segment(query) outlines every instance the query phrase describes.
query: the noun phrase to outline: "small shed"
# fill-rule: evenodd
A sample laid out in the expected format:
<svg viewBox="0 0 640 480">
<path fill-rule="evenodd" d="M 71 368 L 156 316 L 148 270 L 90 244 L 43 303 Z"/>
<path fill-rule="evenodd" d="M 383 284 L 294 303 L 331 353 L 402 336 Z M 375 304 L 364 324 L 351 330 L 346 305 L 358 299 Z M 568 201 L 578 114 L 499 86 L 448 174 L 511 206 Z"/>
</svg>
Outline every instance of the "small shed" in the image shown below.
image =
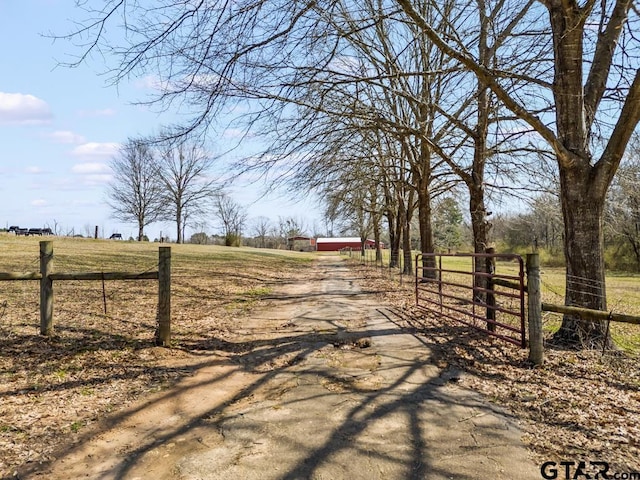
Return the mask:
<svg viewBox="0 0 640 480">
<path fill-rule="evenodd" d="M 315 239 L 313 238 L 302 236 L 294 236 L 287 239 L 287 247 L 289 250 L 306 251 L 313 251 L 315 248 Z"/>
<path fill-rule="evenodd" d="M 358 237 L 331 237 L 329 238 L 318 238 L 316 241 L 316 247 L 317 251 L 338 251 L 345 248 L 350 248 L 358 251 L 361 247 L 361 239 Z M 375 241 L 368 238 L 365 242 L 365 249 L 375 249 Z"/>
</svg>

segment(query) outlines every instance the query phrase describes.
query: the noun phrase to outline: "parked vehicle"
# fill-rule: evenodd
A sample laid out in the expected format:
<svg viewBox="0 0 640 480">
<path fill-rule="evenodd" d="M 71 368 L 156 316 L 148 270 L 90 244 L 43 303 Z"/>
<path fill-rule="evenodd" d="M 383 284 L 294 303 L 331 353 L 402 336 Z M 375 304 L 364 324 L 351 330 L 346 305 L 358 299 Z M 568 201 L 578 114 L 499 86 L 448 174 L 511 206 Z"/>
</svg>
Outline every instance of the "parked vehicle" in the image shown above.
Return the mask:
<svg viewBox="0 0 640 480">
<path fill-rule="evenodd" d="M 23 235 L 27 236 L 32 235 L 32 236 L 53 235 L 53 231 L 49 228 L 21 228 L 18 226 L 9 226 L 8 232 L 12 232 L 17 235 Z"/>
</svg>

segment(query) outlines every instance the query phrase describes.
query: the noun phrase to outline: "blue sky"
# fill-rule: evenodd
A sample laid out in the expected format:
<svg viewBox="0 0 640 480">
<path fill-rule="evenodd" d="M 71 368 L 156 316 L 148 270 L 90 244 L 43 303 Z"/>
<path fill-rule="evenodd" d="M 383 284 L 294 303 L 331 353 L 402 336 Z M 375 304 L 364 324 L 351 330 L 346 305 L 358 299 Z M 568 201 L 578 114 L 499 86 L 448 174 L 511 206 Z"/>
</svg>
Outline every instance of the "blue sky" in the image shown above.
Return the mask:
<svg viewBox="0 0 640 480">
<path fill-rule="evenodd" d="M 114 232 L 135 236 L 135 225 L 123 225 L 112 219 L 105 201 L 105 186 L 110 181 L 109 160 L 128 137 L 151 134 L 172 120 L 172 112 L 159 113 L 145 107 L 132 105 L 151 93 L 149 82 L 142 77 L 116 87 L 108 85 L 108 78 L 99 74 L 106 69 L 98 57 L 76 68 L 59 67 L 59 62 L 70 61 L 79 51 L 70 43 L 45 37 L 49 33 L 66 33 L 73 27 L 72 20 L 82 18 L 71 0 L 0 0 L 0 226 L 18 225 L 24 227 L 53 226 L 54 220 L 62 232 L 74 231 L 83 234 L 87 228 L 98 225 L 107 237 Z M 259 200 L 254 192 L 258 186 L 246 187 L 240 182 L 231 189 L 233 198 L 247 207 L 250 217 L 265 216 L 277 220 L 278 216 L 306 217 L 309 227 L 319 218 L 317 206 L 311 201 L 289 200 L 277 193 Z M 234 142 L 234 130 L 221 131 L 212 151 L 214 155 L 227 150 Z M 152 239 L 162 231 L 175 237 L 174 226 L 168 223 L 151 225 L 147 232 Z M 212 217 L 203 219 L 204 226 L 209 233 L 216 233 L 216 220 Z"/>
</svg>

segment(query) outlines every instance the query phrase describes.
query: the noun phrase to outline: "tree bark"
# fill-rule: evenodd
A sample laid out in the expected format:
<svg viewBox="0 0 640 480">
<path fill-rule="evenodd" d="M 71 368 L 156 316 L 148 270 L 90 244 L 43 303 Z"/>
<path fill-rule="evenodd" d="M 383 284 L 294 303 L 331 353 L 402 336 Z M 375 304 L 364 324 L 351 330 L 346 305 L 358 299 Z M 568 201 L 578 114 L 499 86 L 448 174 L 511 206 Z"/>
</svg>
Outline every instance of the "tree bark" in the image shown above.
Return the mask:
<svg viewBox="0 0 640 480">
<path fill-rule="evenodd" d="M 481 182 L 469 184 L 470 204 L 469 202 L 472 227 L 474 250 L 475 253 L 486 254 L 490 225 L 486 220 L 486 209 L 484 199 L 484 189 Z M 474 272 L 482 273 L 486 272 L 486 259 L 481 257 L 476 257 L 474 263 Z M 486 286 L 486 278 L 483 276 L 474 276 L 474 288 L 483 290 Z M 485 296 L 483 292 L 474 291 L 474 299 L 481 302 L 484 301 Z"/>
<path fill-rule="evenodd" d="M 397 240 L 395 215 L 388 210 L 385 215 L 387 221 L 389 233 L 389 248 L 390 252 L 389 267 L 394 269 L 397 265 L 397 259 L 399 244 Z"/>
<path fill-rule="evenodd" d="M 181 244 L 183 239 L 182 238 L 182 212 L 180 208 L 178 208 L 180 207 L 176 208 L 176 214 L 175 216 L 177 232 L 177 238 L 176 242 L 177 244 Z"/>
<path fill-rule="evenodd" d="M 403 273 L 407 275 L 413 275 L 413 269 L 412 252 L 411 243 L 411 221 L 413 216 L 414 206 L 414 191 L 409 191 L 409 198 L 404 209 L 404 214 L 402 220 L 403 225 L 402 232 L 403 255 L 404 257 Z"/>
<path fill-rule="evenodd" d="M 420 241 L 421 253 L 426 254 L 430 254 L 434 253 L 433 233 L 431 220 L 432 214 L 430 192 L 423 177 L 421 177 L 417 194 L 418 196 L 418 214 L 420 234 Z M 427 279 L 436 279 L 435 262 L 435 257 L 427 255 L 422 257 L 422 266 L 421 277 Z"/>
<path fill-rule="evenodd" d="M 583 87 L 583 34 L 587 13 L 572 2 L 567 3 L 557 0 L 552 0 L 548 6 L 553 36 L 555 66 L 553 92 L 556 105 L 556 118 L 558 138 L 564 147 L 563 151 L 557 152 L 560 177 L 560 193 L 564 224 L 564 250 L 566 262 L 566 279 L 565 304 L 598 310 L 606 310 L 603 226 L 604 201 L 609 183 L 606 179 L 607 175 L 598 175 L 596 167 L 592 166 L 592 156 L 589 146 L 591 113 L 585 110 L 585 97 Z M 554 337 L 559 343 L 585 348 L 610 346 L 612 342 L 604 321 L 585 321 L 573 315 L 565 314 L 560 328 Z"/>
<path fill-rule="evenodd" d="M 607 311 L 605 280 L 603 219 L 604 197 L 592 180 L 589 167 L 560 170 L 561 189 L 561 201 L 564 220 L 564 250 L 566 261 L 566 278 L 565 305 Z M 591 348 L 611 347 L 612 341 L 607 331 L 606 321 L 585 321 L 573 315 L 565 314 L 559 331 L 555 335 L 556 341 L 565 344 Z"/>
<path fill-rule="evenodd" d="M 404 225 L 402 231 L 403 257 L 403 274 L 408 275 L 413 275 L 413 267 L 411 247 L 411 228 L 409 222 L 404 222 Z"/>
<path fill-rule="evenodd" d="M 375 254 L 376 264 L 382 262 L 382 254 L 380 245 L 381 241 L 380 239 L 381 235 L 380 228 L 380 218 L 379 214 L 375 214 L 373 221 L 373 233 L 375 245 L 375 249 L 376 253 Z"/>
</svg>

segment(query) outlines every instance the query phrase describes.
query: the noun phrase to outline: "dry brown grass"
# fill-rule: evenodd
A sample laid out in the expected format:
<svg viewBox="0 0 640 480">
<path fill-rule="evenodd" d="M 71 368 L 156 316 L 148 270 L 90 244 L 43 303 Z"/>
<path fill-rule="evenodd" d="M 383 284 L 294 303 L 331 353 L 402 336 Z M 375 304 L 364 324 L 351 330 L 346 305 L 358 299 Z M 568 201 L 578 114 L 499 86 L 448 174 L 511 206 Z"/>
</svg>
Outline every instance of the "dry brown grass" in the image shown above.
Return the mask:
<svg viewBox="0 0 640 480">
<path fill-rule="evenodd" d="M 191 372 L 194 357 L 204 353 L 224 355 L 235 348 L 241 320 L 255 308 L 269 302 L 262 299 L 276 286 L 293 281 L 302 274 L 313 257 L 306 254 L 206 246 L 172 245 L 172 349 L 157 348 L 153 345 L 157 304 L 157 281 L 114 281 L 105 283 L 107 311 L 105 316 L 102 282 L 56 282 L 54 312 L 55 334 L 48 339 L 39 335 L 38 281 L 0 282 L 0 441 L 0 478 L 11 478 L 18 467 L 27 463 L 47 461 L 61 444 L 77 441 L 85 428 L 114 411 L 151 392 L 171 385 Z M 54 271 L 148 271 L 157 269 L 157 244 L 54 238 Z M 21 238 L 0 234 L 0 271 L 38 271 L 38 238 Z"/>
<path fill-rule="evenodd" d="M 9 478 L 20 465 L 49 460 L 58 446 L 80 440 L 81 434 L 111 411 L 115 411 L 155 390 L 166 388 L 191 373 L 200 355 L 230 356 L 239 349 L 248 348 L 243 344 L 242 321 L 255 308 L 267 305 L 269 291 L 303 276 L 312 257 L 308 254 L 199 246 L 173 245 L 173 349 L 154 347 L 157 282 L 153 281 L 106 282 L 107 316 L 103 311 L 102 282 L 57 282 L 55 286 L 55 335 L 50 338 L 39 337 L 38 282 L 0 282 L 0 322 L 0 477 Z M 548 351 L 545 367 L 533 370 L 526 360 L 526 351 L 489 339 L 457 323 L 431 318 L 414 309 L 410 279 L 400 288 L 397 276 L 387 283 L 377 273 L 369 278 L 375 291 L 386 285 L 385 300 L 402 312 L 406 328 L 421 333 L 431 347 L 434 361 L 444 368 L 448 366 L 467 371 L 462 382 L 498 404 L 508 407 L 519 419 L 536 461 L 589 459 L 609 461 L 617 471 L 640 470 L 640 375 L 636 358 L 623 355 L 604 355 L 600 352 Z M 156 269 L 158 245 L 71 239 L 54 239 L 55 271 L 143 271 Z M 0 271 L 38 271 L 38 239 L 0 235 Z M 374 273 L 361 271 L 359 277 Z"/>
</svg>

